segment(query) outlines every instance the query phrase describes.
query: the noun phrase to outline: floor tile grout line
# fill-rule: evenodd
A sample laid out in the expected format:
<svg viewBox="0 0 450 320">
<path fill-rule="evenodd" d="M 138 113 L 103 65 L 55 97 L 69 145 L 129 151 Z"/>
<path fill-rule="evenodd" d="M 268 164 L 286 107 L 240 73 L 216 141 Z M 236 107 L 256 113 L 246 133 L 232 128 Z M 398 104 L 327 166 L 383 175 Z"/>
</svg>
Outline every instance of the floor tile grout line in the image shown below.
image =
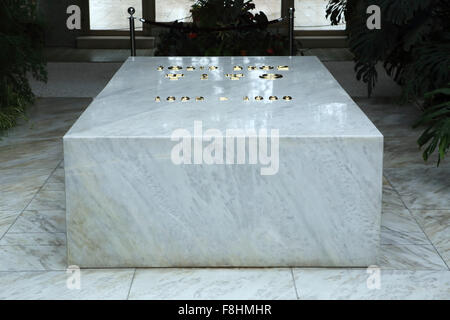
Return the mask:
<svg viewBox="0 0 450 320">
<path fill-rule="evenodd" d="M 290 269 L 291 273 L 292 280 L 293 282 L 294 288 L 296 295 L 296 299 L 299 300 L 300 300 L 300 297 L 298 292 L 296 283 L 294 275 L 294 271 L 292 270 L 295 269 L 291 267 Z"/>
<path fill-rule="evenodd" d="M 134 281 L 137 269 L 135 267 L 134 270 L 132 278 L 128 292 L 126 299 L 127 300 L 129 300 L 130 295 L 133 283 L 134 283 Z"/>
<path fill-rule="evenodd" d="M 55 168 L 54 168 L 46 179 L 33 196 L 23 209 L 20 212 L 16 218 L 6 231 L 0 238 L 0 242 L 3 238 L 9 231 L 23 213 L 30 204 L 36 197 L 37 195 L 43 188 L 53 174 L 64 160 L 65 159 L 63 159 L 59 161 Z"/>
<path fill-rule="evenodd" d="M 441 259 L 449 271 L 450 269 L 450 268 L 448 264 L 447 264 L 445 260 L 437 249 L 434 244 L 431 240 L 428 235 L 425 231 L 422 226 L 418 221 L 417 219 L 412 213 L 410 209 L 406 204 L 402 198 L 400 194 L 388 178 L 389 177 L 385 176 L 386 179 L 393 189 L 398 196 L 400 200 L 409 213 L 412 218 L 417 224 L 424 234 L 427 239 L 431 244 L 433 248 L 437 254 Z"/>
</svg>

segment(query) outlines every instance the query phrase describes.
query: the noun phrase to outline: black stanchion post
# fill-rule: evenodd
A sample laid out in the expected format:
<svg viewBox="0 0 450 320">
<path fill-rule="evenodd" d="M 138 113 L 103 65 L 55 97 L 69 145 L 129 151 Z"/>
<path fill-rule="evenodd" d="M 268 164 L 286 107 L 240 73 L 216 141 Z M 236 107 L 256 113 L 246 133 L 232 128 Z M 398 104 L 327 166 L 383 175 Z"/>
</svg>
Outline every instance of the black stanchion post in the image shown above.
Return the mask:
<svg viewBox="0 0 450 320">
<path fill-rule="evenodd" d="M 133 7 L 129 7 L 131 8 L 128 8 L 128 12 L 130 15 L 129 19 L 130 25 L 130 42 L 131 52 L 131 56 L 136 56 L 136 48 L 135 29 L 135 20 L 134 16 L 135 10 Z"/>
<path fill-rule="evenodd" d="M 294 48 L 294 15 L 295 9 L 291 7 L 290 9 L 289 7 L 289 43 L 290 55 L 293 56 L 295 55 Z"/>
</svg>

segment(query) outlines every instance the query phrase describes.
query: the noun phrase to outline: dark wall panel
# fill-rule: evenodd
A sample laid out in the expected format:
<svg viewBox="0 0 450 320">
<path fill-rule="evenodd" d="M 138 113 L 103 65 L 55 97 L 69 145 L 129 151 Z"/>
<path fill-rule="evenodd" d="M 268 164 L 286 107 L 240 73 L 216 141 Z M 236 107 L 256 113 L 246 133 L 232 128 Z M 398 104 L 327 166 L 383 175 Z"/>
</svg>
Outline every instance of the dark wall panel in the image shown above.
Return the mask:
<svg viewBox="0 0 450 320">
<path fill-rule="evenodd" d="M 81 3 L 82 5 L 83 0 L 38 0 L 39 5 L 39 9 L 46 23 L 46 46 L 71 47 L 75 47 L 76 43 L 76 37 L 81 34 L 81 31 L 75 30 L 68 30 L 66 26 L 66 22 L 69 15 L 65 12 L 70 5 L 78 5 L 82 8 Z"/>
</svg>

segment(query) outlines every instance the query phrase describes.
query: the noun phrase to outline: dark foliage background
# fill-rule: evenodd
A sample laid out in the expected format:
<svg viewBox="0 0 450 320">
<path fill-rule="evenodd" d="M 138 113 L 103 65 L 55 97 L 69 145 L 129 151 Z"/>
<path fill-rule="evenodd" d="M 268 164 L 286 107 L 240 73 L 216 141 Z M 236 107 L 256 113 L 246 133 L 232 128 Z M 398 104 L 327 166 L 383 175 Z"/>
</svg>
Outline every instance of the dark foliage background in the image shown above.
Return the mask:
<svg viewBox="0 0 450 320">
<path fill-rule="evenodd" d="M 44 31 L 43 24 L 38 18 L 36 1 L 30 0 L 0 0 L 0 112 L 0 131 L 7 129 L 15 125 L 17 121 L 20 117 L 24 117 L 26 107 L 35 100 L 27 78 L 28 72 L 37 79 L 42 81 L 46 81 L 46 74 L 43 54 L 44 38 L 43 40 Z"/>
<path fill-rule="evenodd" d="M 194 26 L 200 28 L 214 28 L 232 26 L 247 26 L 253 24 L 261 24 L 261 27 L 248 29 L 216 32 L 208 32 L 202 31 L 198 32 L 173 29 L 160 35 L 155 55 L 164 56 L 206 56 L 285 55 L 289 55 L 289 40 L 286 36 L 276 33 L 269 32 L 265 24 L 269 21 L 263 11 L 252 15 L 251 10 L 255 9 L 255 5 L 252 0 L 197 0 L 191 10 Z M 176 22 L 181 25 L 181 22 Z"/>
<path fill-rule="evenodd" d="M 355 57 L 355 70 L 357 79 L 366 82 L 370 96 L 377 81 L 376 65 L 381 62 L 386 72 L 403 88 L 402 101 L 418 101 L 423 107 L 425 113 L 416 125 L 427 125 L 426 130 L 418 141 L 419 145 L 424 148 L 423 156 L 426 161 L 437 148 L 439 154 L 438 165 L 448 151 L 450 143 L 450 97 L 448 93 L 450 80 L 450 0 L 330 0 L 327 9 L 327 15 L 335 25 L 345 19 L 349 40 L 349 47 Z M 381 29 L 371 30 L 367 28 L 366 21 L 369 16 L 366 11 L 370 5 L 378 5 L 381 10 Z"/>
</svg>

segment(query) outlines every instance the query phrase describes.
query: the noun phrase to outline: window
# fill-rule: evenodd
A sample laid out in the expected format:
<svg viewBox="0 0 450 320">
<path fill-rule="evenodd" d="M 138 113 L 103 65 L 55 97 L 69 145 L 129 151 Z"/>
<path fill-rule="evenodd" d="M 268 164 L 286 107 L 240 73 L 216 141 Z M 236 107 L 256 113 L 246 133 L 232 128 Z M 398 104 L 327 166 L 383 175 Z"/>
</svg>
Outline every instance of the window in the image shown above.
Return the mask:
<svg viewBox="0 0 450 320">
<path fill-rule="evenodd" d="M 195 0 L 156 0 L 155 7 L 156 21 L 163 22 L 169 22 L 186 18 L 191 16 L 190 10 L 191 6 L 195 3 Z M 269 20 L 276 19 L 281 16 L 281 1 L 267 0 L 253 0 L 256 6 L 255 12 L 263 11 L 267 15 Z M 182 21 L 190 21 L 190 19 L 185 19 Z"/>
<path fill-rule="evenodd" d="M 92 33 L 97 34 L 101 34 L 105 31 L 123 33 L 128 31 L 129 25 L 127 9 L 131 6 L 135 8 L 137 18 L 143 17 L 161 22 L 169 22 L 177 20 L 181 20 L 187 22 L 191 21 L 191 17 L 190 8 L 197 0 L 85 0 L 89 5 L 89 24 L 86 28 Z M 331 26 L 330 21 L 325 17 L 328 0 L 253 0 L 256 6 L 255 12 L 263 11 L 267 14 L 269 21 L 287 15 L 287 10 L 290 5 L 294 4 L 296 9 L 295 16 L 295 30 L 299 33 L 312 31 L 335 32 L 343 32 L 345 29 L 345 23 L 338 26 Z M 142 31 L 143 27 L 142 23 L 136 20 L 136 27 L 137 31 Z M 145 30 L 150 30 L 146 24 Z"/>
<path fill-rule="evenodd" d="M 155 7 L 155 11 L 156 21 L 161 22 L 171 22 L 176 20 L 180 20 L 187 17 L 191 15 L 190 10 L 191 6 L 196 2 L 193 0 L 156 0 Z M 183 22 L 189 21 L 189 19 L 184 19 Z"/>
<path fill-rule="evenodd" d="M 345 30 L 345 23 L 337 26 L 331 26 L 330 20 L 325 18 L 326 12 L 326 7 L 329 1 L 330 0 L 294 0 L 295 8 L 295 30 Z"/>
<path fill-rule="evenodd" d="M 256 7 L 255 11 L 257 12 L 261 11 L 265 13 L 270 21 L 271 20 L 277 19 L 281 17 L 281 1 L 267 0 L 253 0 L 253 3 L 254 1 Z"/>
<path fill-rule="evenodd" d="M 129 23 L 127 9 L 130 7 L 134 7 L 136 11 L 135 16 L 139 18 L 142 17 L 143 8 L 143 4 L 142 0 L 89 0 L 89 26 L 90 30 L 108 30 L 112 31 L 129 30 Z M 136 20 L 136 30 L 142 30 L 142 23 Z"/>
</svg>

